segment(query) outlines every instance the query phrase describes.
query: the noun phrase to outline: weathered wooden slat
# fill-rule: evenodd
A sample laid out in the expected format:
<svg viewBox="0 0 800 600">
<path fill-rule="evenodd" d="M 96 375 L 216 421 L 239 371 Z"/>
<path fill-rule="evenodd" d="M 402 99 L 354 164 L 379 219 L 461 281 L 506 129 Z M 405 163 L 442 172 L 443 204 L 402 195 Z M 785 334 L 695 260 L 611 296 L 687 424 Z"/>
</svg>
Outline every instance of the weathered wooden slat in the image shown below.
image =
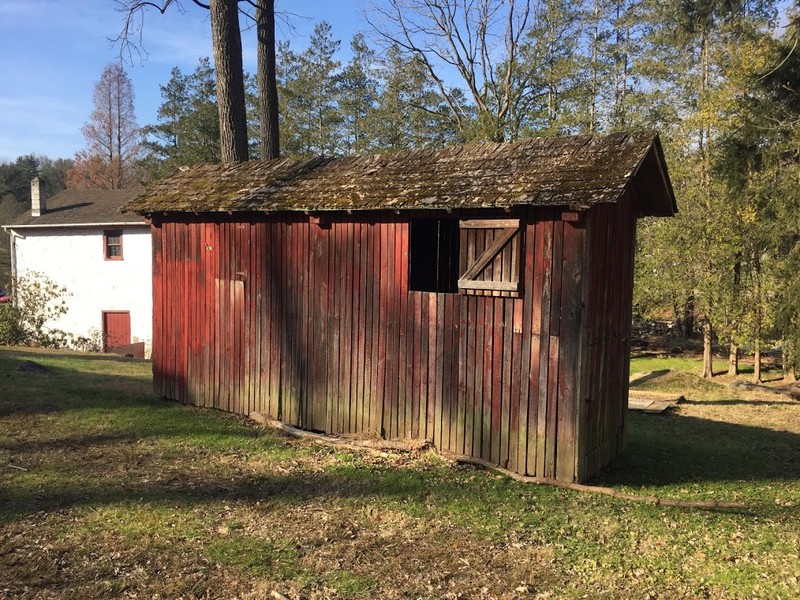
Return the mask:
<svg viewBox="0 0 800 600">
<path fill-rule="evenodd" d="M 409 369 L 412 365 L 410 361 L 409 342 L 410 341 L 408 311 L 409 298 L 408 287 L 408 222 L 398 222 L 396 226 L 397 233 L 395 250 L 396 254 L 395 289 L 398 302 L 398 347 L 397 362 L 399 366 L 398 373 L 398 427 L 396 437 L 407 439 L 411 437 L 412 421 L 411 380 Z"/>
<path fill-rule="evenodd" d="M 351 392 L 352 324 L 352 313 L 353 301 L 352 297 L 353 253 L 353 222 L 342 222 L 341 227 L 341 232 L 343 236 L 341 246 L 342 250 L 341 261 L 338 266 L 341 271 L 340 290 L 341 299 L 340 306 L 340 342 L 341 346 L 340 359 L 340 400 L 339 431 L 348 434 L 351 430 L 352 399 Z"/>
<path fill-rule="evenodd" d="M 534 315 L 535 337 L 533 342 L 532 357 L 538 359 L 537 381 L 535 397 L 536 410 L 532 411 L 536 418 L 536 444 L 528 444 L 528 472 L 545 478 L 547 442 L 549 372 L 550 350 L 550 323 L 553 271 L 554 224 L 549 220 L 538 223 L 537 240 L 537 267 L 534 281 L 536 286 L 541 285 L 541 291 L 535 297 L 540 298 L 539 309 Z M 532 459 L 535 466 L 531 467 Z"/>
<path fill-rule="evenodd" d="M 389 305 L 389 282 L 388 272 L 390 260 L 389 239 L 388 233 L 389 225 L 384 223 L 377 224 L 378 247 L 380 254 L 380 269 L 376 274 L 378 279 L 377 294 L 379 309 L 377 317 L 378 345 L 378 380 L 376 404 L 380 406 L 380 428 L 378 433 L 385 437 L 390 427 L 390 399 L 387 390 L 387 328 Z"/>
<path fill-rule="evenodd" d="M 520 368 L 520 394 L 513 404 L 516 408 L 518 427 L 514 430 L 517 439 L 516 447 L 511 450 L 516 452 L 516 459 L 512 460 L 515 472 L 526 473 L 535 472 L 536 416 L 535 412 L 536 400 L 534 389 L 534 380 L 538 381 L 538 346 L 535 350 L 532 346 L 534 338 L 534 306 L 541 306 L 541 289 L 536 287 L 536 260 L 538 256 L 535 252 L 541 244 L 541 239 L 537 234 L 536 216 L 528 210 L 525 217 L 525 237 L 523 271 L 523 279 L 526 283 L 526 292 L 522 301 L 522 314 Z M 528 470 L 528 444 L 533 446 L 534 458 L 530 461 L 531 471 Z M 537 336 L 539 327 L 536 326 Z"/>
<path fill-rule="evenodd" d="M 415 313 L 417 320 L 418 336 L 416 346 L 416 355 L 415 362 L 418 368 L 416 396 L 416 414 L 412 439 L 427 439 L 427 431 L 426 424 L 429 419 L 429 382 L 433 371 L 432 366 L 429 336 L 430 332 L 430 304 L 427 297 L 436 298 L 434 294 L 417 294 L 416 304 L 420 313 Z"/>
<path fill-rule="evenodd" d="M 440 316 L 439 307 L 439 294 L 429 294 L 428 303 L 428 421 L 425 438 L 441 448 L 442 391 L 441 386 L 442 356 L 440 343 L 442 329 L 439 320 Z"/>
<path fill-rule="evenodd" d="M 485 407 L 484 421 L 485 425 L 483 448 L 483 457 L 499 465 L 500 460 L 499 455 L 499 444 L 503 379 L 503 360 L 504 346 L 503 342 L 504 316 L 503 306 L 506 301 L 501 299 L 487 299 L 483 301 L 492 312 L 486 314 L 486 323 L 492 333 L 492 350 L 491 357 L 487 365 L 491 374 L 491 386 L 484 399 Z"/>
<path fill-rule="evenodd" d="M 376 272 L 380 261 L 375 242 L 375 226 L 371 223 L 366 223 L 364 227 L 366 241 L 364 250 L 366 265 L 364 280 L 365 302 L 365 361 L 364 365 L 365 385 L 366 420 L 365 431 L 372 434 L 379 433 L 380 428 L 378 416 L 379 412 L 376 407 L 379 397 L 376 392 L 377 348 L 377 333 L 375 316 L 377 309 L 377 304 L 375 296 L 376 284 Z"/>
<path fill-rule="evenodd" d="M 268 220 L 266 243 L 268 250 L 267 258 L 268 264 L 266 276 L 267 293 L 269 301 L 268 316 L 269 376 L 270 415 L 276 420 L 281 418 L 281 401 L 280 394 L 281 360 L 279 342 L 283 335 L 280 320 L 278 292 L 280 285 L 278 260 L 281 254 L 280 241 L 280 226 L 276 219 Z"/>
<path fill-rule="evenodd" d="M 499 302 L 503 314 L 499 325 L 502 329 L 503 344 L 502 363 L 502 385 L 498 407 L 498 422 L 496 429 L 498 438 L 494 443 L 494 448 L 493 452 L 497 452 L 495 464 L 508 465 L 508 452 L 510 433 L 509 429 L 511 393 L 513 386 L 514 373 L 512 372 L 513 356 L 513 319 L 514 303 L 506 301 Z"/>
<path fill-rule="evenodd" d="M 322 284 L 321 288 L 317 290 L 321 297 L 322 311 L 318 319 L 321 332 L 318 344 L 324 347 L 320 348 L 318 369 L 323 380 L 324 398 L 320 400 L 324 407 L 315 423 L 315 427 L 323 431 L 333 432 L 336 419 L 336 390 L 337 380 L 335 371 L 337 363 L 336 357 L 338 352 L 336 328 L 336 287 L 335 283 L 336 271 L 336 248 L 332 241 L 335 237 L 335 223 L 327 223 L 324 229 L 318 229 L 322 250 L 318 275 Z"/>
<path fill-rule="evenodd" d="M 475 403 L 475 370 L 463 368 L 467 365 L 475 363 L 475 312 L 478 306 L 474 298 L 466 297 L 459 302 L 460 311 L 458 361 L 462 368 L 458 371 L 458 408 L 456 437 L 458 438 L 457 451 L 467 455 L 471 455 L 474 422 L 473 418 Z"/>
<path fill-rule="evenodd" d="M 458 279 L 458 287 L 465 290 L 484 290 L 507 291 L 512 292 L 517 290 L 518 284 L 517 282 L 496 281 L 479 281 Z"/>
<path fill-rule="evenodd" d="M 459 221 L 459 227 L 462 229 L 495 229 L 518 228 L 520 223 L 520 219 L 467 219 Z"/>
<path fill-rule="evenodd" d="M 350 366 L 351 374 L 351 403 L 350 432 L 357 433 L 363 431 L 363 396 L 362 392 L 364 359 L 363 354 L 363 297 L 362 293 L 364 274 L 363 270 L 362 241 L 362 224 L 357 222 L 353 224 L 353 253 L 350 294 L 352 298 L 351 332 L 352 346 Z"/>
<path fill-rule="evenodd" d="M 484 378 L 491 379 L 484 366 L 485 352 L 487 346 L 484 311 L 484 305 L 475 297 L 462 298 L 462 304 L 466 306 L 467 312 L 467 323 L 462 327 L 463 334 L 467 339 L 466 356 L 459 366 L 460 370 L 464 372 L 466 383 L 466 395 L 464 399 L 465 411 L 465 423 L 463 437 L 463 453 L 469 455 L 480 452 L 482 440 L 482 411 L 484 399 Z M 464 367 L 469 364 L 476 365 L 473 370 Z"/>
<path fill-rule="evenodd" d="M 576 446 L 578 429 L 576 420 L 579 408 L 578 387 L 582 357 L 581 346 L 581 329 L 583 314 L 582 282 L 584 269 L 584 230 L 572 223 L 563 225 L 563 266 L 561 286 L 561 309 L 560 330 L 557 423 L 557 454 L 556 477 L 563 481 L 574 481 L 576 476 Z"/>
<path fill-rule="evenodd" d="M 453 417 L 455 412 L 452 403 L 456 390 L 453 386 L 453 363 L 457 362 L 458 352 L 458 339 L 455 334 L 455 329 L 453 322 L 455 317 L 453 307 L 454 303 L 452 294 L 442 294 L 442 325 L 443 329 L 442 352 L 442 436 L 441 447 L 451 451 L 455 451 L 455 446 L 450 436 L 450 431 L 453 425 Z"/>
<path fill-rule="evenodd" d="M 562 222 L 555 222 L 553 228 L 553 255 L 552 262 L 553 266 L 551 286 L 549 335 L 549 347 L 547 402 L 547 415 L 544 477 L 555 477 L 556 473 L 558 444 L 558 387 L 560 366 L 558 359 L 560 348 L 562 290 L 561 286 L 563 267 L 563 232 L 564 226 Z"/>
</svg>

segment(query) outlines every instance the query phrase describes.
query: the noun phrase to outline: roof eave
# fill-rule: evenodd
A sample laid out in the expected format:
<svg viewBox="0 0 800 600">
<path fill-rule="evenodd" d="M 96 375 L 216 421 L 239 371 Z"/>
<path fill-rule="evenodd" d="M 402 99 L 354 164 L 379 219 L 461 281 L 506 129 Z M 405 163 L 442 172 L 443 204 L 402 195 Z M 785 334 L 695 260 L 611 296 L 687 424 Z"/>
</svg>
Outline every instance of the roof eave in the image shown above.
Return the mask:
<svg viewBox="0 0 800 600">
<path fill-rule="evenodd" d="M 3 225 L 2 227 L 5 231 L 20 229 L 49 229 L 56 228 L 60 229 L 69 228 L 87 228 L 110 227 L 147 227 L 150 225 L 145 221 L 137 221 L 135 222 L 107 222 L 85 223 L 57 224 L 48 224 L 44 223 L 30 224 L 22 224 L 18 225 L 14 224 Z"/>
</svg>

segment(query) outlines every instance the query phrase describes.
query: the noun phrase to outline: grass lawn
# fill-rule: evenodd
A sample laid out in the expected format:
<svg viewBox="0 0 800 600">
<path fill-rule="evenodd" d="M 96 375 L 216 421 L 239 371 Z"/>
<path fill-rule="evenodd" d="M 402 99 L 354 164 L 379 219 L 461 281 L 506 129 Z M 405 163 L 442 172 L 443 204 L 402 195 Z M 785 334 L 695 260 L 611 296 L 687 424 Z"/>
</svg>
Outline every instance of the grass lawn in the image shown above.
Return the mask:
<svg viewBox="0 0 800 600">
<path fill-rule="evenodd" d="M 633 364 L 632 372 L 671 369 L 670 374 L 648 380 L 651 389 L 681 386 L 688 401 L 667 415 L 630 414 L 628 451 L 595 482 L 638 494 L 690 499 L 739 500 L 750 505 L 746 511 L 687 510 L 632 503 L 601 496 L 515 482 L 491 472 L 450 464 L 432 454 L 406 455 L 338 451 L 259 429 L 242 418 L 151 398 L 149 363 L 113 357 L 0 348 L 0 598 L 267 598 L 273 589 L 291 598 L 798 598 L 800 589 L 800 403 L 775 397 L 761 397 L 697 379 L 663 363 Z M 27 358 L 53 369 L 49 375 L 23 374 L 15 370 Z"/>
</svg>

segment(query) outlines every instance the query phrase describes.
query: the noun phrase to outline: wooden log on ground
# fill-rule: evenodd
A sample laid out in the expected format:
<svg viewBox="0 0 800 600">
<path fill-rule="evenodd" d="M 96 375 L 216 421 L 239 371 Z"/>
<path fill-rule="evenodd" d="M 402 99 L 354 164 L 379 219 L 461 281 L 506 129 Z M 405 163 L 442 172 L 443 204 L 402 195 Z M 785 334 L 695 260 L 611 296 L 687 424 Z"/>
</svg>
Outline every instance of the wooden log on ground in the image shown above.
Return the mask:
<svg viewBox="0 0 800 600">
<path fill-rule="evenodd" d="M 344 438 L 303 430 L 269 418 L 258 412 L 251 412 L 249 418 L 261 425 L 281 432 L 292 437 L 300 439 L 308 439 L 318 443 L 349 449 L 367 449 L 385 451 L 417 452 L 430 448 L 430 441 L 422 439 L 391 439 L 387 440 L 382 439 Z"/>
<path fill-rule="evenodd" d="M 502 474 L 521 482 L 552 486 L 585 493 L 599 494 L 631 502 L 672 507 L 712 510 L 717 509 L 743 510 L 750 508 L 744 503 L 713 500 L 701 500 L 697 501 L 669 499 L 651 495 L 645 496 L 627 493 L 607 487 L 565 482 L 552 478 L 525 476 L 501 467 L 482 459 L 458 454 L 442 450 L 434 450 L 427 440 L 385 440 L 381 439 L 369 440 L 344 439 L 299 429 L 269 418 L 258 412 L 253 412 L 248 416 L 256 423 L 282 432 L 294 438 L 308 439 L 321 444 L 342 448 L 360 450 L 389 450 L 415 452 L 431 449 L 443 458 L 455 462 L 483 467 Z"/>
</svg>

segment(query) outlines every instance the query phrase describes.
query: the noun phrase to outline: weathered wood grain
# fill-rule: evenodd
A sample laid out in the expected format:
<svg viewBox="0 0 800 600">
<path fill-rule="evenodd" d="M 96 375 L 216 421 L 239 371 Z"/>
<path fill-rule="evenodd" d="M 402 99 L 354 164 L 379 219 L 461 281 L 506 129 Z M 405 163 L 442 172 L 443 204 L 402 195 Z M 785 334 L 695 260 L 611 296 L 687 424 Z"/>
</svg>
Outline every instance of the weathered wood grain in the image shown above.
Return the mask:
<svg viewBox="0 0 800 600">
<path fill-rule="evenodd" d="M 366 220 L 343 216 L 316 221 L 299 214 L 266 215 L 187 216 L 153 221 L 154 277 L 154 388 L 161 396 L 243 414 L 258 412 L 293 426 L 339 434 L 370 434 L 392 439 L 426 438 L 437 448 L 474 457 L 525 475 L 571 481 L 585 479 L 619 453 L 624 438 L 625 412 L 619 396 L 627 393 L 626 364 L 636 206 L 632 195 L 625 195 L 618 205 L 592 207 L 584 218 L 566 223 L 558 220 L 562 211 L 530 207 L 512 216 L 519 229 L 512 242 L 518 244 L 518 260 L 491 264 L 506 278 L 511 271 L 519 273 L 521 298 L 409 291 L 409 216 L 381 212 Z M 497 228 L 482 227 L 470 243 L 461 240 L 466 261 L 497 241 Z"/>
</svg>

